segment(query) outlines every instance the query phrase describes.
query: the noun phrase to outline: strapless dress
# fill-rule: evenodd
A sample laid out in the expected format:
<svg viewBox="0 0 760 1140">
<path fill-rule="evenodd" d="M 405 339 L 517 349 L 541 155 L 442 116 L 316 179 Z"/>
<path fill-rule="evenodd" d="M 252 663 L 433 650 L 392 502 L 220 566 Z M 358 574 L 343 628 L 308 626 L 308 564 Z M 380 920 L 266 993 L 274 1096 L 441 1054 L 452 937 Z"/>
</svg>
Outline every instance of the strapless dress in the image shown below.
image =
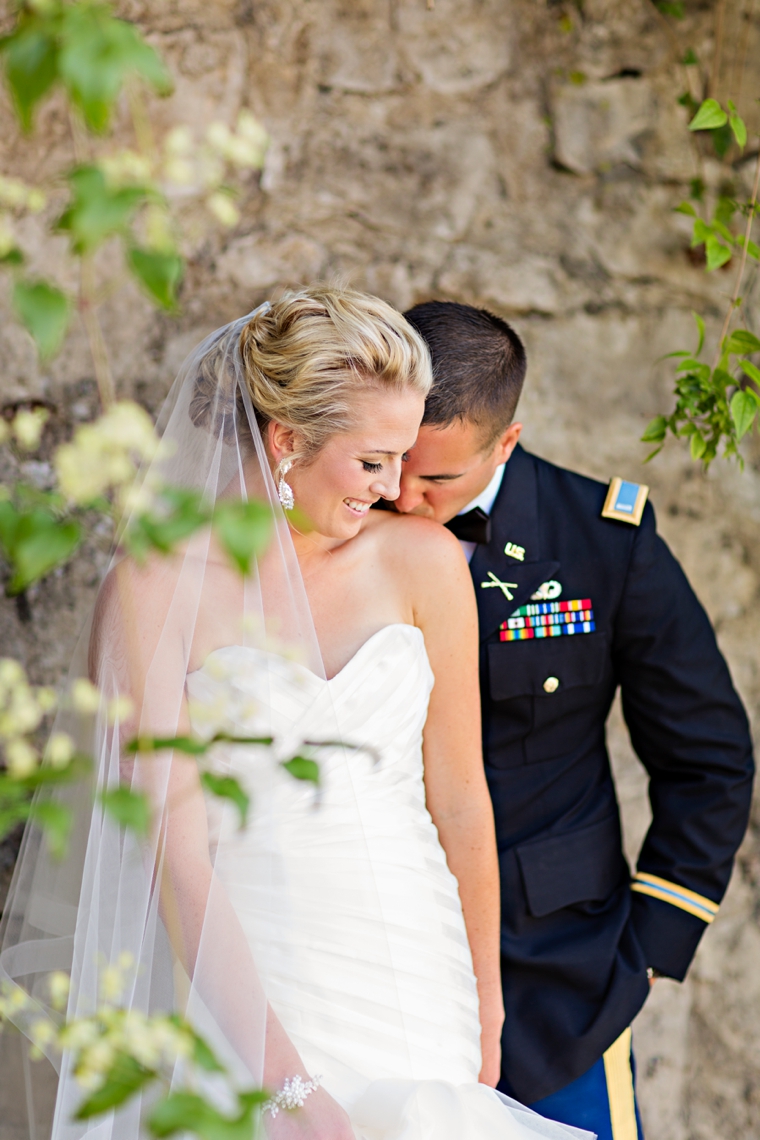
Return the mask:
<svg viewBox="0 0 760 1140">
<path fill-rule="evenodd" d="M 309 741 L 319 743 L 320 787 L 293 778 L 262 746 L 215 746 L 215 769 L 236 776 L 252 799 L 247 827 L 242 831 L 232 807 L 209 800 L 209 827 L 216 868 L 245 933 L 268 998 L 310 1071 L 344 1107 L 360 1140 L 526 1140 L 536 1136 L 563 1138 L 590 1135 L 546 1120 L 477 1081 L 481 1062 L 477 991 L 458 889 L 424 799 L 422 736 L 434 680 L 420 629 L 397 623 L 377 631 L 336 676 L 326 681 L 294 661 L 246 646 L 217 649 L 186 681 L 194 729 L 202 733 L 211 721 L 236 735 L 271 735 L 282 758 Z"/>
</svg>

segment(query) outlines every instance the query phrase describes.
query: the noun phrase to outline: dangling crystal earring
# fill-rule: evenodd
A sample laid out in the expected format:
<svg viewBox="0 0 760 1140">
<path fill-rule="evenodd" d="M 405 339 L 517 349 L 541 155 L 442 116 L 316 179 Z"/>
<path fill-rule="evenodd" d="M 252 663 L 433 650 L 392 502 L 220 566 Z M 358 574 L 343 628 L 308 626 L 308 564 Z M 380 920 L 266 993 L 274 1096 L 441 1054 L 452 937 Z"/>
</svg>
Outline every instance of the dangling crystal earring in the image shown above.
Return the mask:
<svg viewBox="0 0 760 1140">
<path fill-rule="evenodd" d="M 292 488 L 287 482 L 285 477 L 293 465 L 293 461 L 286 461 L 281 467 L 281 471 L 278 486 L 278 495 L 283 509 L 289 511 L 294 509 L 295 502 Z"/>
</svg>

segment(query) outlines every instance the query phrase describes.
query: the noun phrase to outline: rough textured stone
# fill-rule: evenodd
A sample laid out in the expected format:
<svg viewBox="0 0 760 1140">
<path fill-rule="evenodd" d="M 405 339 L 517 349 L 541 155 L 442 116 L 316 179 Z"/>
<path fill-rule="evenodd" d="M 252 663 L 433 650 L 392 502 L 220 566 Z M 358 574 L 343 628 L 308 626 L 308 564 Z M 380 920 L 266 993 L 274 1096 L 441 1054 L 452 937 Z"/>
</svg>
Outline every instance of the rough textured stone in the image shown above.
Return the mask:
<svg viewBox="0 0 760 1140">
<path fill-rule="evenodd" d="M 179 320 L 156 315 L 130 285 L 120 289 L 100 309 L 119 391 L 156 410 L 185 353 L 212 327 L 244 311 L 286 284 L 334 277 L 378 293 L 400 307 L 434 296 L 486 304 L 513 321 L 529 346 L 530 370 L 522 410 L 527 444 L 541 455 L 604 480 L 616 474 L 650 483 L 662 532 L 687 570 L 711 617 L 752 718 L 760 716 L 760 447 L 749 444 L 745 473 L 718 463 L 706 478 L 673 444 L 647 468 L 638 438 L 649 417 L 670 407 L 670 365 L 657 358 L 696 341 L 690 309 L 704 313 L 714 342 L 733 280 L 733 268 L 708 276 L 689 254 L 689 222 L 673 212 L 698 170 L 698 149 L 676 97 L 698 76 L 677 64 L 686 45 L 710 59 L 716 10 L 711 0 L 690 3 L 673 40 L 666 21 L 649 0 L 585 0 L 584 5 L 514 0 L 408 0 L 168 0 L 160 5 L 130 0 L 121 11 L 144 26 L 177 77 L 175 94 L 150 112 L 157 131 L 184 121 L 198 130 L 247 106 L 264 121 L 273 138 L 263 175 L 246 183 L 237 229 L 222 234 L 198 211 L 186 206 L 188 268 Z M 758 813 L 741 851 L 727 900 L 701 946 L 686 984 L 659 981 L 635 1026 L 642 1106 L 650 1140 L 742 1140 L 760 1134 L 760 996 L 759 987 L 760 817 Z M 29 592 L 28 609 L 0 602 L 1 652 L 18 654 L 39 682 L 60 679 L 103 567 L 107 536 L 95 536 L 75 562 Z M 4 405 L 32 396 L 49 400 L 53 412 L 36 465 L 94 408 L 95 394 L 86 341 L 79 325 L 54 363 L 40 369 L 27 337 L 13 324 L 4 291 L 0 296 L 0 399 Z M 757 136 L 760 115 L 749 100 L 760 82 L 760 12 L 739 0 L 726 0 L 718 93 L 748 107 L 749 128 Z M 23 177 L 46 177 L 70 152 L 67 120 L 55 100 L 40 115 L 40 139 L 30 145 L 12 129 L 4 106 L 0 168 Z M 608 728 L 632 864 L 648 823 L 646 782 L 616 708 Z M 752 159 L 726 166 L 706 157 L 701 168 L 710 193 L 729 183 L 749 189 Z M 22 231 L 33 269 L 63 278 L 62 243 L 40 247 L 32 223 Z M 0 1140 L 21 1136 L 23 1105 L 0 1099 Z M 758 331 L 756 276 L 745 290 L 749 325 Z M 3 1094 L 18 1081 L 13 1059 L 0 1063 Z M 98 268 L 106 279 L 114 251 L 105 249 Z M 13 844 L 5 845 L 0 877 L 7 876 Z M 44 481 L 44 466 L 27 472 Z"/>
</svg>

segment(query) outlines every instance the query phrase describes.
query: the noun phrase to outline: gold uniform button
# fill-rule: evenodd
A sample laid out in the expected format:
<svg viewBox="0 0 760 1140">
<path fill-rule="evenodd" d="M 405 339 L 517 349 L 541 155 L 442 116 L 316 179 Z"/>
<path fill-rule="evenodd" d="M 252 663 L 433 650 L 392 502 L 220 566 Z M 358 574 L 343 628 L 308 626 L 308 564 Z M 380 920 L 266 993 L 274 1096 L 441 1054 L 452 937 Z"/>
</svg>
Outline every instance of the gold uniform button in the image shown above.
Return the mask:
<svg viewBox="0 0 760 1140">
<path fill-rule="evenodd" d="M 551 676 L 546 678 L 543 684 L 543 688 L 546 693 L 551 694 L 557 690 L 559 686 L 559 679 L 553 676 Z"/>
</svg>

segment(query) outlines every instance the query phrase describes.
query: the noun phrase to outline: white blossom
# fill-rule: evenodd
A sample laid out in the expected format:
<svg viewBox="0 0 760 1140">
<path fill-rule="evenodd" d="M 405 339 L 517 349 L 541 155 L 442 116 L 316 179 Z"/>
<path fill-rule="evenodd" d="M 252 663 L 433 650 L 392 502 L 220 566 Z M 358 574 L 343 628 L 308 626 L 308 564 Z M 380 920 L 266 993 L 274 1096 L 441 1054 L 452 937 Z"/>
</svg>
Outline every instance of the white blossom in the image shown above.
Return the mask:
<svg viewBox="0 0 760 1140">
<path fill-rule="evenodd" d="M 56 1026 L 48 1018 L 37 1018 L 30 1026 L 30 1032 L 31 1038 L 35 1045 L 39 1047 L 47 1045 L 54 1041 L 57 1036 Z"/>
<path fill-rule="evenodd" d="M 63 1009 L 67 1001 L 70 988 L 70 977 L 62 971 L 55 971 L 49 975 L 48 981 L 51 1003 L 55 1009 Z"/>
<path fill-rule="evenodd" d="M 91 1019 L 79 1019 L 70 1022 L 62 1028 L 59 1034 L 59 1042 L 63 1048 L 67 1048 L 79 1051 L 89 1048 L 98 1039 L 100 1032 L 97 1024 Z"/>
<path fill-rule="evenodd" d="M 7 255 L 15 246 L 15 240 L 10 220 L 6 214 L 0 214 L 0 257 Z M 4 438 L 0 437 L 0 442 L 4 442 L 7 437 L 7 433 Z M 7 426 L 3 422 L 2 427 L 8 432 Z"/>
<path fill-rule="evenodd" d="M 38 448 L 44 426 L 50 416 L 46 408 L 37 408 L 31 411 L 19 411 L 14 418 L 12 425 L 12 431 L 20 447 L 30 451 Z"/>
<path fill-rule="evenodd" d="M 108 703 L 108 720 L 111 725 L 127 720 L 132 714 L 134 710 L 134 703 L 128 696 L 124 695 L 115 698 Z"/>
<path fill-rule="evenodd" d="M 97 712 L 100 705 L 101 695 L 97 687 L 85 678 L 77 678 L 71 686 L 71 702 L 75 710 L 83 714 L 91 714 Z"/>
<path fill-rule="evenodd" d="M 235 226 L 240 219 L 239 210 L 228 194 L 218 191 L 209 196 L 206 203 L 210 211 L 222 225 L 229 227 Z"/>
<path fill-rule="evenodd" d="M 180 125 L 169 131 L 165 138 L 164 143 L 165 150 L 167 154 L 177 157 L 184 157 L 190 154 L 193 148 L 193 137 L 190 128 L 185 125 Z"/>
<path fill-rule="evenodd" d="M 152 173 L 151 163 L 147 156 L 131 149 L 126 149 L 100 159 L 100 165 L 107 180 L 111 185 L 118 187 L 129 185 L 145 185 L 151 181 Z"/>
<path fill-rule="evenodd" d="M 11 775 L 18 779 L 22 779 L 32 774 L 38 766 L 39 758 L 37 751 L 25 739 L 17 738 L 7 742 L 5 746 L 5 752 L 7 767 Z"/>
<path fill-rule="evenodd" d="M 0 740 L 8 742 L 23 737 L 38 727 L 44 714 L 55 704 L 56 698 L 53 691 L 44 687 L 36 690 L 31 687 L 20 663 L 11 658 L 2 658 L 0 662 Z"/>
<path fill-rule="evenodd" d="M 73 741 L 67 733 L 61 732 L 55 732 L 50 736 L 45 752 L 45 759 L 54 768 L 64 768 L 72 758 L 75 750 Z"/>
<path fill-rule="evenodd" d="M 157 455 L 159 444 L 151 419 L 146 411 L 132 401 L 124 401 L 116 404 L 97 421 L 78 428 L 71 442 L 60 447 L 56 453 L 55 464 L 61 489 L 71 501 L 84 505 L 113 489 L 118 491 L 133 481 L 140 463 L 149 461 Z"/>
</svg>

